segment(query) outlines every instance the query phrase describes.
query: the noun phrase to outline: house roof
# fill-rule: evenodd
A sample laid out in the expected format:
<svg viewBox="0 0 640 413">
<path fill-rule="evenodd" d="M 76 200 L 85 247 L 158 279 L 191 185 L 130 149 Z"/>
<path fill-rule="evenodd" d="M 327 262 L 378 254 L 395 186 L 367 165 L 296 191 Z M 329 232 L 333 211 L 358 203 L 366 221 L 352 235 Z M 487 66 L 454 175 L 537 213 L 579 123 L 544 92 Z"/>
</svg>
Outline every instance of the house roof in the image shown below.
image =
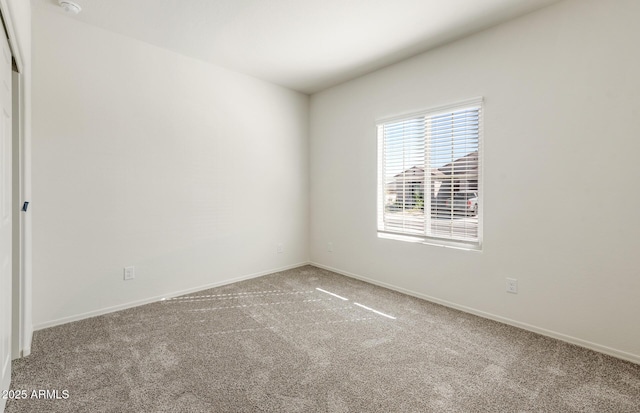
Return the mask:
<svg viewBox="0 0 640 413">
<path fill-rule="evenodd" d="M 434 179 L 447 179 L 449 176 L 454 175 L 459 176 L 466 175 L 470 178 L 477 177 L 478 165 L 478 152 L 475 151 L 468 154 L 438 168 L 434 168 L 431 170 L 431 174 Z M 416 177 L 423 176 L 425 170 L 423 166 L 418 166 L 416 165 L 401 172 L 395 175 L 394 178 L 399 179 L 406 179 Z"/>
<path fill-rule="evenodd" d="M 437 170 L 446 175 L 456 174 L 455 175 L 466 173 L 473 173 L 477 174 L 478 166 L 478 152 L 474 151 L 462 157 L 457 159 L 452 162 L 442 166 Z"/>
</svg>

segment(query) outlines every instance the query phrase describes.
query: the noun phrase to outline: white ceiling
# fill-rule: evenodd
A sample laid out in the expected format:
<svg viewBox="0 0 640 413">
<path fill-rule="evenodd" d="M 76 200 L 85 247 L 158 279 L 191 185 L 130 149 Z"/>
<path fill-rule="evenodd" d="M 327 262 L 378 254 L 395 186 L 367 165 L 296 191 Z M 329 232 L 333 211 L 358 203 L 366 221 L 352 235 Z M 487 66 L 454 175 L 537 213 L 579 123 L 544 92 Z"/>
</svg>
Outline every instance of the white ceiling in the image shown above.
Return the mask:
<svg viewBox="0 0 640 413">
<path fill-rule="evenodd" d="M 312 93 L 396 62 L 432 48 L 550 4 L 559 0 L 75 0 L 84 10 L 72 18 L 195 58 L 213 63 L 306 93 Z M 36 0 L 34 5 L 62 13 L 57 0 Z"/>
</svg>

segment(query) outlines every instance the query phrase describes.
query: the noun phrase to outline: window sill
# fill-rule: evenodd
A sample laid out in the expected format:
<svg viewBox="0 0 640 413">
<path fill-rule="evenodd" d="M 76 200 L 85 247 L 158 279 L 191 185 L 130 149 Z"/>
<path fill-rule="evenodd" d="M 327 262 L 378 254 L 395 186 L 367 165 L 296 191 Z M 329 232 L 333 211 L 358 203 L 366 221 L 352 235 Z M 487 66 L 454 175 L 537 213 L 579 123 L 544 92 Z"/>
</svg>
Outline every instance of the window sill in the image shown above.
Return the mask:
<svg viewBox="0 0 640 413">
<path fill-rule="evenodd" d="M 433 238 L 398 234 L 382 232 L 378 232 L 378 238 L 400 241 L 415 243 L 419 243 L 432 246 L 446 248 L 450 248 L 460 250 L 482 252 L 482 244 L 473 244 Z"/>
</svg>

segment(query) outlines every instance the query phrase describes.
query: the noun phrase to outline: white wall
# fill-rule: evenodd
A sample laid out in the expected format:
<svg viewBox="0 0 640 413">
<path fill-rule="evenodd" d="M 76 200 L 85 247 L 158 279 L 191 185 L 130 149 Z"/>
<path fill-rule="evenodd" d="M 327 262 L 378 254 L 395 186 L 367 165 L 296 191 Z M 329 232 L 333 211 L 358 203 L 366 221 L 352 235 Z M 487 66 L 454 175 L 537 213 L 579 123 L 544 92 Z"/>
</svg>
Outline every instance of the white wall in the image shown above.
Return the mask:
<svg viewBox="0 0 640 413">
<path fill-rule="evenodd" d="M 10 23 L 12 30 L 10 30 L 15 37 L 12 41 L 15 41 L 23 64 L 29 66 L 31 59 L 31 5 L 30 1 L 18 0 L 0 0 L 0 2 L 8 4 L 7 11 L 10 19 Z M 17 51 L 13 51 L 15 56 L 16 52 Z"/>
<path fill-rule="evenodd" d="M 563 2 L 312 96 L 311 103 L 311 261 L 446 303 L 640 362 L 640 282 L 638 260 L 640 152 L 640 57 L 638 49 L 640 2 L 633 0 Z M 475 97 L 485 96 L 484 247 L 481 253 L 382 239 L 376 237 L 376 119 Z M 519 295 L 505 293 L 505 276 L 519 279 Z M 334 253 L 327 253 L 326 242 L 334 243 Z"/>
<path fill-rule="evenodd" d="M 308 262 L 308 96 L 77 22 L 71 18 L 34 8 L 33 53 L 34 57 L 33 86 L 33 230 L 33 315 L 36 328 L 63 322 L 107 309 L 180 291 Z M 123 282 L 123 266 L 136 266 L 136 280 Z M 285 253 L 276 254 L 276 243 L 284 243 Z"/>
</svg>

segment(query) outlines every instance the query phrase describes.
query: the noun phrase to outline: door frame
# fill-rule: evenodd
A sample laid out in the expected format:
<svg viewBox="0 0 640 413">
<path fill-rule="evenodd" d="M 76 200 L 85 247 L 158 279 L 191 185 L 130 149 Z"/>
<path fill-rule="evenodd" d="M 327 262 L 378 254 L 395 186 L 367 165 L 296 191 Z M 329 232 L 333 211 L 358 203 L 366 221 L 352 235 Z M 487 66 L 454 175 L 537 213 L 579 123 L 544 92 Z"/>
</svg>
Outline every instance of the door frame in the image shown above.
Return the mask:
<svg viewBox="0 0 640 413">
<path fill-rule="evenodd" d="M 24 201 L 31 201 L 31 74 L 30 59 L 30 38 L 21 38 L 21 32 L 16 29 L 16 24 L 25 24 L 16 17 L 15 5 L 17 1 L 7 0 L 0 0 L 0 11 L 6 32 L 8 36 L 8 41 L 18 74 L 19 86 L 13 93 L 19 104 L 17 116 L 19 151 L 19 176 L 12 179 L 18 179 L 20 199 L 12 199 L 14 208 L 20 209 Z M 24 357 L 30 354 L 33 331 L 32 318 L 32 302 L 31 287 L 32 283 L 31 262 L 31 204 L 27 212 L 19 212 L 19 223 L 20 231 L 19 242 L 11 247 L 18 252 L 13 256 L 19 256 L 19 275 L 12 280 L 19 279 L 18 283 L 12 282 L 12 299 L 18 301 L 17 305 L 11 307 L 17 310 L 17 314 L 12 311 L 12 358 Z M 31 11 L 29 6 L 29 19 L 31 19 Z M 27 32 L 29 37 L 31 31 L 29 27 Z"/>
</svg>

